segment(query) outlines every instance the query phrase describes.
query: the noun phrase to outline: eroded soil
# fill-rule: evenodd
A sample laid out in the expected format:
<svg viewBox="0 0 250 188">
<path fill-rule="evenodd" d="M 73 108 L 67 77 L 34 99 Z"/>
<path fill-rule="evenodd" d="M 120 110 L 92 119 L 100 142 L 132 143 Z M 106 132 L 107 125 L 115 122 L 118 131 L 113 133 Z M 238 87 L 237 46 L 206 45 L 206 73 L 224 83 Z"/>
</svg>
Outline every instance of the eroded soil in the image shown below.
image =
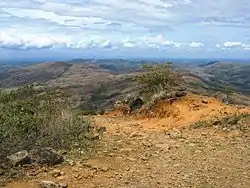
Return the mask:
<svg viewBox="0 0 250 188">
<path fill-rule="evenodd" d="M 97 126 L 105 126 L 107 129 L 102 138 L 96 152 L 90 159 L 86 160 L 79 158 L 74 159 L 75 164 L 59 166 L 54 168 L 42 168 L 28 170 L 27 175 L 27 179 L 21 182 L 12 183 L 6 187 L 13 188 L 21 188 L 36 187 L 34 182 L 44 180 L 51 180 L 55 182 L 67 183 L 68 187 L 77 188 L 89 188 L 93 187 L 114 188 L 188 188 L 250 188 L 250 130 L 248 129 L 244 132 L 239 130 L 225 131 L 213 127 L 193 129 L 189 125 L 197 121 L 211 118 L 215 116 L 241 112 L 250 112 L 248 108 L 238 108 L 225 105 L 214 99 L 203 97 L 189 96 L 189 98 L 170 105 L 162 104 L 157 109 L 155 118 L 124 116 L 115 116 L 111 115 L 92 117 Z M 175 114 L 163 116 L 167 109 L 171 109 Z M 61 173 L 56 177 L 53 175 L 55 171 Z M 250 122 L 246 122 L 250 127 Z M 160 117 L 156 116 L 161 113 Z"/>
</svg>

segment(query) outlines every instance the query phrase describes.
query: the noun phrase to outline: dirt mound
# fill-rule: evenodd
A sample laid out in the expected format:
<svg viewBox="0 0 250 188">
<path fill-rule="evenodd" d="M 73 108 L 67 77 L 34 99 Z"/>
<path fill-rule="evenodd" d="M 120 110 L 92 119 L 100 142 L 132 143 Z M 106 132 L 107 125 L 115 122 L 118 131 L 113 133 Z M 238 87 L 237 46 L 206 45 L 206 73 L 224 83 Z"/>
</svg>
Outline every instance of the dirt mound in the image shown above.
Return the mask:
<svg viewBox="0 0 250 188">
<path fill-rule="evenodd" d="M 142 125 L 146 129 L 155 129 L 157 130 L 174 128 L 180 128 L 185 127 L 191 124 L 199 121 L 208 120 L 217 117 L 221 117 L 226 116 L 231 114 L 246 113 L 250 113 L 250 108 L 238 106 L 233 106 L 227 105 L 215 98 L 191 94 L 186 95 L 186 96 L 176 99 L 165 100 L 157 102 L 154 107 L 149 110 L 143 110 L 130 114 L 128 112 L 128 107 L 120 108 L 104 116 L 110 118 L 115 117 L 128 120 L 133 121 Z M 124 126 L 128 122 L 122 122 L 120 126 Z"/>
</svg>

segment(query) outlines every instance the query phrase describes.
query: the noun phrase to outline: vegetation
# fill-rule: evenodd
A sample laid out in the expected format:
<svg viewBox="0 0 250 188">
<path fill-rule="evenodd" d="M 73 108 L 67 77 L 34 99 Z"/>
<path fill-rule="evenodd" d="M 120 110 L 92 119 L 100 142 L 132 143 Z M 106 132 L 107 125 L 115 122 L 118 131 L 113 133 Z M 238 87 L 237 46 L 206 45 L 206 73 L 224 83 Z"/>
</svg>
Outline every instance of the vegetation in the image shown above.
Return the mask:
<svg viewBox="0 0 250 188">
<path fill-rule="evenodd" d="M 200 121 L 195 123 L 190 126 L 193 128 L 208 127 L 212 127 L 215 126 L 220 128 L 224 130 L 229 130 L 238 129 L 242 131 L 244 131 L 247 129 L 249 129 L 250 115 L 250 114 L 245 113 L 241 113 L 239 114 L 235 114 L 229 115 L 225 117 L 221 118 L 217 118 L 209 120 Z"/>
<path fill-rule="evenodd" d="M 81 114 L 84 115 L 96 115 L 100 114 L 101 115 L 105 113 L 104 107 L 103 109 L 100 104 L 101 103 L 107 101 L 111 96 L 107 95 L 108 88 L 106 85 L 102 84 L 101 85 L 101 86 L 93 91 L 91 96 L 85 102 L 81 104 L 78 108 L 81 109 Z"/>
<path fill-rule="evenodd" d="M 79 116 L 77 112 L 72 109 L 68 101 L 64 99 L 63 95 L 59 91 L 55 92 L 46 92 L 42 93 L 37 91 L 33 86 L 26 86 L 15 91 L 7 92 L 1 92 L 0 95 L 0 161 L 5 159 L 8 155 L 21 150 L 30 150 L 37 147 L 51 147 L 55 149 L 73 149 L 76 144 L 78 148 L 87 149 L 91 145 L 92 131 L 92 127 L 90 122 L 86 119 Z"/>
<path fill-rule="evenodd" d="M 235 94 L 235 89 L 233 87 L 227 86 L 223 88 L 224 93 L 228 95 L 226 96 L 229 96 L 233 94 L 234 92 Z"/>
<path fill-rule="evenodd" d="M 171 69 L 171 62 L 170 62 L 166 64 L 143 65 L 143 72 L 137 75 L 133 78 L 138 84 L 143 84 L 145 87 L 142 89 L 146 92 L 153 93 L 157 93 L 161 91 L 171 91 L 173 87 L 178 86 L 183 82 L 182 78 L 177 73 L 172 70 Z"/>
<path fill-rule="evenodd" d="M 167 98 L 177 98 L 186 95 L 185 89 L 179 86 L 181 86 L 183 82 L 182 76 L 178 75 L 178 73 L 171 69 L 171 61 L 166 64 L 149 64 L 151 65 L 146 64 L 142 66 L 143 71 L 139 73 L 132 77 L 132 80 L 136 82 L 139 86 L 139 89 L 116 102 L 114 106 L 115 108 L 125 112 L 125 114 L 129 114 L 134 111 L 142 110 L 143 109 L 147 110 L 151 109 L 158 100 L 163 100 Z"/>
</svg>

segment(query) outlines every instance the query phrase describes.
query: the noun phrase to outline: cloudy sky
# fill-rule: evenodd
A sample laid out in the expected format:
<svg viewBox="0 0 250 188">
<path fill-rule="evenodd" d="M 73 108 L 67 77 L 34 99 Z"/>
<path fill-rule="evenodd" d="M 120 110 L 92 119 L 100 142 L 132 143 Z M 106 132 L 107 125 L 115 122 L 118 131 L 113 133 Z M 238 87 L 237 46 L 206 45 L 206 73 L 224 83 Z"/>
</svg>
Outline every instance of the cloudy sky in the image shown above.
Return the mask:
<svg viewBox="0 0 250 188">
<path fill-rule="evenodd" d="M 250 0 L 0 0 L 0 55 L 2 58 L 37 57 L 53 56 L 54 57 L 78 57 L 82 56 L 91 57 L 168 57 L 206 58 L 209 57 L 226 58 L 250 58 Z"/>
</svg>

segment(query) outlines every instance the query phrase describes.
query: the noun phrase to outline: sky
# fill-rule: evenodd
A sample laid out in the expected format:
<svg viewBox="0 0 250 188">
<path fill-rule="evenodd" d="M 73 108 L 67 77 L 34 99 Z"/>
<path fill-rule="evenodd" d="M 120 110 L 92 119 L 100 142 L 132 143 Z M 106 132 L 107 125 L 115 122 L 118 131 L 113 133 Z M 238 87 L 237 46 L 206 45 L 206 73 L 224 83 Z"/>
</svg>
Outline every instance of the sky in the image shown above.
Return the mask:
<svg viewBox="0 0 250 188">
<path fill-rule="evenodd" d="M 0 0 L 0 59 L 35 58 L 66 58 L 93 57 L 124 58 L 128 57 L 159 58 L 250 58 L 250 0 Z"/>
</svg>

